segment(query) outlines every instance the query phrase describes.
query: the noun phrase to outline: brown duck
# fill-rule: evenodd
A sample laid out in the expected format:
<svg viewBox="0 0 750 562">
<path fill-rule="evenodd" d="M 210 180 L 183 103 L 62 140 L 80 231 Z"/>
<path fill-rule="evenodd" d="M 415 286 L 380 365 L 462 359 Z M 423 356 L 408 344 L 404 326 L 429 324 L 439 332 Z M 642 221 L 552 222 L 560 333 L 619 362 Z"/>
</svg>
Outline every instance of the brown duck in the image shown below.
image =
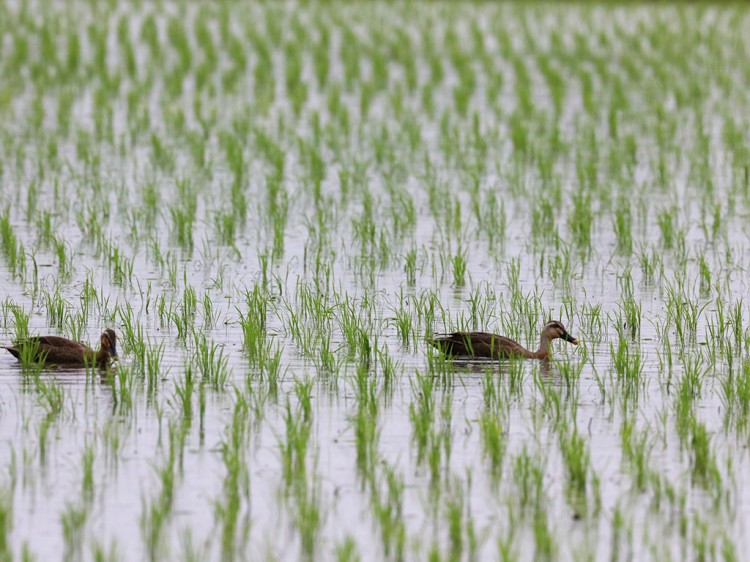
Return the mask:
<svg viewBox="0 0 750 562">
<path fill-rule="evenodd" d="M 550 321 L 542 329 L 539 348 L 534 352 L 528 350 L 515 341 L 503 336 L 482 332 L 456 332 L 431 339 L 426 341 L 447 355 L 454 356 L 482 357 L 495 359 L 510 358 L 546 359 L 549 355 L 549 345 L 552 340 L 559 338 L 578 346 L 579 341 L 568 333 L 560 321 Z"/>
<path fill-rule="evenodd" d="M 82 343 L 58 336 L 34 336 L 15 342 L 13 346 L 0 346 L 10 352 L 15 357 L 21 360 L 21 355 L 25 346 L 35 346 L 34 360 L 50 364 L 74 366 L 79 366 L 95 364 L 99 366 L 106 366 L 118 358 L 116 346 L 117 337 L 113 329 L 107 329 L 100 335 L 100 349 L 96 351 Z"/>
</svg>

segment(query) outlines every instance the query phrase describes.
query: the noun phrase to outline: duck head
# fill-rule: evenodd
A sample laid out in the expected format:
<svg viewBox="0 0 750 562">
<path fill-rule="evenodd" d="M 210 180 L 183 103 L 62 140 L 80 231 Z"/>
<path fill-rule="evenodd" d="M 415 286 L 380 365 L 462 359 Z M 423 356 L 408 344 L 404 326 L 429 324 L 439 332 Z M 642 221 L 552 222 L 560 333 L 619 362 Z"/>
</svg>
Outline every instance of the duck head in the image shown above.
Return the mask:
<svg viewBox="0 0 750 562">
<path fill-rule="evenodd" d="M 109 354 L 113 359 L 117 359 L 118 357 L 116 345 L 117 336 L 113 329 L 107 329 L 101 334 L 100 341 L 101 349 L 108 350 Z"/>
<path fill-rule="evenodd" d="M 579 345 L 579 340 L 570 335 L 566 330 L 562 323 L 558 321 L 549 321 L 544 327 L 542 331 L 542 337 L 550 340 L 555 339 L 562 339 L 574 345 Z"/>
</svg>

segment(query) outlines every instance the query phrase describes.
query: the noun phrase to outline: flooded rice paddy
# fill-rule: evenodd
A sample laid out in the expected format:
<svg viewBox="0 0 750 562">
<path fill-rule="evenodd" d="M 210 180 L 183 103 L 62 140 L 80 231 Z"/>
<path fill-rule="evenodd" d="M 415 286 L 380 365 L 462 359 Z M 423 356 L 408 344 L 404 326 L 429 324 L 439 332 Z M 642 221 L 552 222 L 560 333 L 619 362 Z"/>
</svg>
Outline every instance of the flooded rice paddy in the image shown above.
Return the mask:
<svg viewBox="0 0 750 562">
<path fill-rule="evenodd" d="M 0 354 L 0 560 L 590 560 L 743 559 L 750 555 L 750 301 L 748 297 L 750 187 L 748 9 L 742 5 L 651 6 L 449 3 L 319 3 L 39 2 L 0 5 L 0 342 L 48 332 L 95 343 L 106 326 L 119 333 L 120 362 L 112 371 L 41 369 Z M 552 361 L 447 361 L 425 342 L 432 335 L 461 329 L 495 331 L 534 349 L 549 319 L 561 320 L 581 345 L 555 341 Z"/>
</svg>

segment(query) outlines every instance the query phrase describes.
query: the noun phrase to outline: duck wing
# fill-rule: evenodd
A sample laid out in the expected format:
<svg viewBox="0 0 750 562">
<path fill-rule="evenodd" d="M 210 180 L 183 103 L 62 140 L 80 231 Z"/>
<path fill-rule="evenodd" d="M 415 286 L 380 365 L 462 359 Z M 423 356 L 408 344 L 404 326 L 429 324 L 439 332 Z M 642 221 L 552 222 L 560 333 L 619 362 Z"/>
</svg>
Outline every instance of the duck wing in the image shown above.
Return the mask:
<svg viewBox="0 0 750 562">
<path fill-rule="evenodd" d="M 58 336 L 36 336 L 25 339 L 29 342 L 35 341 L 39 342 L 39 345 L 52 349 L 60 349 L 77 350 L 82 352 L 90 349 L 86 344 Z"/>
<path fill-rule="evenodd" d="M 428 340 L 427 342 L 449 355 L 497 358 L 503 358 L 519 356 L 525 356 L 529 353 L 518 343 L 506 337 L 495 334 L 483 332 L 456 332 Z"/>
<path fill-rule="evenodd" d="M 48 363 L 67 364 L 83 364 L 86 358 L 93 356 L 93 352 L 89 347 L 82 343 L 58 336 L 32 336 L 18 341 L 12 346 L 3 347 L 10 352 L 15 357 L 20 359 L 23 348 L 27 346 L 36 346 L 35 360 L 43 360 Z"/>
</svg>

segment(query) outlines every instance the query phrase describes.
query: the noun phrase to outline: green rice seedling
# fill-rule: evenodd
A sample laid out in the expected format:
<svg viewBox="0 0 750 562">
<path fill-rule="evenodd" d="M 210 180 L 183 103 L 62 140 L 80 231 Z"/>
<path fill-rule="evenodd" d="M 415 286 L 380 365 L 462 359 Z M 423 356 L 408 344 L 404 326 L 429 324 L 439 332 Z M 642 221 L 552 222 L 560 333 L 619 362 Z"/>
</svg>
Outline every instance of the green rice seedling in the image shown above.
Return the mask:
<svg viewBox="0 0 750 562">
<path fill-rule="evenodd" d="M 164 371 L 161 366 L 164 355 L 164 340 L 157 345 L 148 346 L 144 343 L 143 365 L 147 384 L 147 395 L 152 401 L 155 397 L 159 387 L 159 382 L 164 375 Z"/>
<path fill-rule="evenodd" d="M 679 340 L 682 345 L 689 341 L 694 341 L 697 335 L 698 323 L 701 315 L 709 303 L 704 303 L 702 306 L 685 293 L 685 288 L 680 285 L 678 279 L 678 284 L 674 286 L 670 284 L 666 287 L 667 297 L 667 311 L 668 319 L 674 323 L 675 330 Z"/>
<path fill-rule="evenodd" d="M 226 472 L 222 494 L 219 500 L 215 501 L 214 510 L 216 518 L 221 523 L 221 547 L 222 555 L 228 558 L 232 558 L 240 547 L 242 548 L 248 535 L 250 522 L 248 513 L 243 514 L 243 502 L 248 507 L 250 502 L 250 487 L 249 474 L 244 462 L 244 453 L 249 438 L 247 429 L 249 413 L 246 403 L 237 392 L 232 422 L 227 431 L 227 435 L 221 449 Z"/>
<path fill-rule="evenodd" d="M 560 375 L 563 382 L 569 399 L 575 399 L 578 395 L 579 384 L 583 370 L 586 366 L 588 358 L 584 347 L 582 360 L 576 363 L 557 361 L 554 363 Z"/>
<path fill-rule="evenodd" d="M 137 322 L 135 313 L 130 302 L 127 302 L 122 305 L 116 307 L 116 313 L 120 327 L 120 341 L 126 344 L 128 348 L 134 348 L 142 346 L 144 342 L 143 329 Z"/>
<path fill-rule="evenodd" d="M 9 270 L 14 278 L 24 279 L 25 274 L 25 250 L 23 245 L 16 237 L 13 227 L 10 222 L 10 215 L 9 210 L 7 210 L 0 218 L 0 244 L 2 244 L 2 252 L 7 262 Z"/>
<path fill-rule="evenodd" d="M 181 535 L 180 541 L 182 548 L 182 554 L 181 559 L 187 562 L 199 562 L 206 559 L 209 555 L 209 545 L 205 543 L 203 544 L 195 544 L 191 528 L 186 528 Z"/>
<path fill-rule="evenodd" d="M 412 311 L 408 309 L 408 298 L 401 293 L 399 296 L 399 308 L 393 307 L 391 309 L 395 315 L 393 322 L 395 324 L 397 336 L 401 344 L 408 349 L 412 339 L 416 339 L 416 331 L 413 324 L 413 315 Z"/>
<path fill-rule="evenodd" d="M 59 293 L 59 287 L 54 294 L 44 291 L 43 292 L 47 313 L 48 324 L 53 327 L 54 327 L 61 331 L 64 327 L 70 305 Z"/>
<path fill-rule="evenodd" d="M 685 372 L 677 384 L 677 390 L 675 396 L 675 412 L 677 427 L 677 433 L 683 445 L 689 437 L 693 421 L 695 418 L 695 404 L 696 400 L 700 395 L 702 388 L 702 376 L 698 369 L 698 365 L 691 361 L 686 366 Z"/>
<path fill-rule="evenodd" d="M 226 212 L 222 211 L 216 213 L 215 218 L 216 230 L 220 243 L 226 246 L 234 247 L 234 242 L 238 233 L 238 226 L 236 217 L 233 211 Z"/>
<path fill-rule="evenodd" d="M 205 292 L 202 300 L 203 310 L 203 325 L 205 329 L 211 329 L 218 323 L 220 316 L 219 311 L 215 311 L 213 302 L 208 292 Z"/>
<path fill-rule="evenodd" d="M 416 403 L 413 402 L 410 406 L 410 416 L 412 423 L 414 440 L 416 441 L 418 454 L 418 463 L 420 464 L 425 457 L 427 452 L 430 436 L 433 417 L 436 408 L 434 394 L 434 378 L 427 375 L 422 375 L 417 371 L 415 378 L 416 382 L 412 382 L 412 390 Z"/>
<path fill-rule="evenodd" d="M 620 332 L 618 340 L 617 347 L 610 343 L 610 354 L 617 379 L 623 386 L 623 392 L 622 396 L 623 404 L 626 404 L 632 401 L 638 402 L 643 386 L 642 372 L 644 367 L 640 349 L 638 345 L 631 343 L 624 333 Z"/>
<path fill-rule="evenodd" d="M 506 421 L 505 417 L 508 413 L 508 407 L 509 403 L 505 394 L 504 396 L 504 386 L 496 383 L 496 375 L 491 370 L 486 369 L 482 381 L 482 394 L 484 407 L 486 411 L 501 412 L 504 414 L 502 421 Z"/>
<path fill-rule="evenodd" d="M 50 420 L 56 420 L 63 412 L 65 404 L 66 395 L 64 387 L 52 380 L 47 381 L 42 377 L 35 377 L 34 382 L 36 387 L 38 399 L 40 404 L 46 413 L 46 418 Z"/>
<path fill-rule="evenodd" d="M 404 478 L 399 474 L 388 463 L 383 463 L 383 470 L 380 483 L 373 482 L 372 487 L 371 499 L 374 516 L 380 529 L 385 555 L 399 561 L 403 558 L 407 536 L 407 531 L 403 516 L 404 504 Z"/>
<path fill-rule="evenodd" d="M 383 380 L 382 391 L 381 395 L 386 405 L 390 404 L 397 381 L 396 377 L 403 370 L 398 360 L 394 360 L 387 347 L 377 349 L 377 361 L 379 365 Z"/>
<path fill-rule="evenodd" d="M 428 370 L 429 376 L 433 377 L 444 386 L 452 386 L 454 380 L 456 375 L 456 370 L 455 363 L 447 355 L 434 351 L 431 346 L 428 350 Z"/>
<path fill-rule="evenodd" d="M 245 314 L 239 310 L 240 320 L 240 324 L 242 328 L 244 349 L 247 355 L 252 362 L 259 360 L 262 356 L 267 337 L 266 332 L 266 327 L 268 312 L 268 297 L 262 293 L 260 288 L 256 284 L 252 291 L 245 291 L 244 298 L 249 311 Z"/>
<path fill-rule="evenodd" d="M 621 195 L 618 199 L 615 213 L 614 226 L 615 235 L 617 240 L 617 249 L 624 255 L 631 255 L 633 246 L 633 239 L 632 232 L 633 224 L 631 213 L 630 202 L 628 198 Z"/>
<path fill-rule="evenodd" d="M 359 244 L 361 250 L 364 254 L 375 246 L 376 226 L 373 207 L 375 203 L 368 190 L 363 196 L 362 205 L 362 212 L 359 218 L 352 220 L 352 227 L 354 231 L 355 237 Z"/>
<path fill-rule="evenodd" d="M 197 296 L 194 288 L 187 284 L 183 293 L 183 299 L 179 306 L 177 311 L 170 314 L 171 319 L 178 331 L 178 340 L 185 342 L 190 333 L 189 328 L 193 327 L 195 323 L 195 318 L 197 310 Z"/>
<path fill-rule="evenodd" d="M 47 248 L 52 247 L 55 238 L 52 220 L 52 213 L 46 210 L 42 210 L 40 214 L 35 220 L 37 227 L 39 242 L 40 246 Z M 31 214 L 37 207 L 36 202 L 34 201 L 27 204 L 27 221 L 33 220 Z M 26 197 L 35 199 L 37 190 L 35 182 L 28 189 L 29 195 Z"/>
<path fill-rule="evenodd" d="M 312 415 L 312 393 L 313 383 L 312 379 L 305 379 L 303 380 L 295 378 L 295 384 L 294 386 L 295 394 L 299 402 L 299 405 L 305 419 L 309 421 Z"/>
<path fill-rule="evenodd" d="M 497 412 L 489 411 L 484 411 L 479 419 L 479 423 L 483 445 L 484 456 L 488 460 L 490 467 L 490 474 L 496 487 L 499 483 L 502 475 L 503 467 L 503 463 L 507 446 L 503 426 L 503 422 Z"/>
<path fill-rule="evenodd" d="M 313 56 L 313 62 L 314 72 L 318 87 L 324 90 L 328 83 L 331 61 L 330 55 L 331 45 L 331 33 L 325 22 L 318 22 L 320 35 L 319 40 L 315 42 L 314 47 L 312 52 Z"/>
<path fill-rule="evenodd" d="M 312 481 L 308 482 L 303 480 L 295 487 L 296 496 L 295 503 L 295 510 L 293 514 L 293 520 L 300 536 L 302 558 L 306 560 L 314 560 L 318 545 L 318 538 L 322 529 L 325 515 L 320 504 L 320 483 L 317 477 L 313 476 Z"/>
<path fill-rule="evenodd" d="M 244 225 L 247 209 L 247 201 L 245 196 L 247 163 L 243 153 L 243 147 L 241 141 L 233 134 L 222 134 L 219 139 L 222 146 L 227 163 L 233 174 L 233 180 L 231 186 L 231 197 L 232 209 L 225 215 L 226 219 L 221 224 L 223 232 L 222 237 L 226 244 L 233 244 L 235 238 L 228 236 L 236 230 L 235 220 L 239 220 L 239 224 Z"/>
<path fill-rule="evenodd" d="M 358 355 L 363 362 L 368 362 L 372 351 L 372 347 L 369 341 L 368 332 L 369 319 L 366 317 L 367 313 L 366 309 L 362 312 L 358 312 L 356 303 L 346 295 L 343 301 L 337 303 L 337 319 L 344 337 L 346 341 L 349 352 L 353 355 Z M 320 308 L 317 304 L 315 308 Z"/>
<path fill-rule="evenodd" d="M 450 559 L 461 559 L 464 548 L 463 525 L 464 511 L 463 498 L 458 492 L 454 491 L 448 499 L 446 503 L 446 516 L 448 524 L 448 532 Z"/>
<path fill-rule="evenodd" d="M 62 513 L 60 518 L 63 532 L 64 544 L 63 558 L 66 560 L 74 560 L 81 556 L 83 545 L 83 532 L 90 512 L 86 506 L 76 506 L 69 503 L 66 508 Z"/>
<path fill-rule="evenodd" d="M 10 490 L 4 485 L 0 490 L 0 556 L 5 560 L 12 560 L 12 545 L 10 535 L 13 529 L 13 523 L 14 501 L 12 490 Z"/>
<path fill-rule="evenodd" d="M 66 325 L 64 329 L 65 333 L 68 334 L 69 338 L 75 341 L 81 341 L 87 323 L 87 319 L 83 316 L 83 311 L 76 311 L 67 315 L 65 322 Z"/>
<path fill-rule="evenodd" d="M 185 250 L 192 250 L 193 246 L 193 233 L 197 210 L 197 191 L 189 180 L 181 179 L 176 182 L 177 187 L 179 194 L 179 201 L 170 206 L 169 210 L 172 221 L 173 236 L 177 243 Z"/>
<path fill-rule="evenodd" d="M 415 203 L 412 195 L 402 188 L 398 188 L 391 184 L 390 179 L 387 187 L 390 198 L 388 219 L 391 226 L 389 237 L 395 241 L 401 242 L 408 237 L 413 237 L 414 235 L 417 223 L 417 213 Z"/>
<path fill-rule="evenodd" d="M 284 244 L 288 211 L 288 202 L 284 196 L 280 204 L 279 210 L 271 215 L 273 218 L 273 258 L 278 260 L 282 258 L 284 254 L 285 248 Z"/>
<path fill-rule="evenodd" d="M 555 558 L 558 548 L 554 538 L 552 529 L 550 527 L 548 513 L 543 508 L 538 508 L 534 514 L 532 531 L 533 533 L 535 548 L 535 560 L 551 560 Z"/>
<path fill-rule="evenodd" d="M 705 256 L 702 252 L 698 257 L 700 276 L 700 293 L 703 298 L 708 296 L 712 285 L 711 270 L 706 261 Z"/>
<path fill-rule="evenodd" d="M 722 488 L 721 475 L 718 465 L 711 451 L 709 435 L 705 425 L 693 418 L 690 430 L 691 432 L 691 438 L 690 442 L 692 450 L 691 459 L 691 474 L 694 481 L 715 493 L 720 493 Z"/>
<path fill-rule="evenodd" d="M 640 333 L 642 313 L 641 303 L 635 301 L 633 294 L 633 284 L 632 277 L 628 269 L 621 277 L 622 295 L 622 300 L 618 305 L 621 310 L 621 315 L 618 315 L 617 322 L 617 326 L 618 332 L 623 331 L 628 333 L 633 341 L 637 340 Z"/>
<path fill-rule="evenodd" d="M 508 393 L 512 396 L 517 398 L 522 396 L 524 391 L 526 376 L 526 370 L 522 362 L 518 361 L 509 361 L 507 367 Z"/>
<path fill-rule="evenodd" d="M 612 548 L 621 553 L 627 546 L 632 544 L 632 524 L 627 521 L 620 505 L 616 505 L 612 517 Z"/>
<path fill-rule="evenodd" d="M 54 252 L 57 258 L 59 275 L 61 276 L 61 281 L 69 280 L 72 272 L 72 260 L 69 256 L 66 244 L 64 240 L 53 239 Z"/>
<path fill-rule="evenodd" d="M 24 378 L 24 389 L 28 388 L 29 383 L 33 382 L 35 385 L 44 369 L 44 362 L 37 360 L 37 354 L 39 347 L 38 342 L 33 341 L 22 347 L 19 357 Z"/>
<path fill-rule="evenodd" d="M 508 225 L 508 221 L 505 204 L 502 200 L 498 200 L 495 191 L 490 191 L 487 195 L 483 206 L 485 210 L 483 217 L 480 223 L 488 239 L 490 249 L 491 253 L 498 249 L 502 250 L 506 240 Z"/>
<path fill-rule="evenodd" d="M 642 247 L 639 258 L 643 283 L 652 286 L 657 279 L 657 273 L 660 280 L 664 273 L 664 265 L 658 252 L 652 247 L 650 253 L 644 248 Z"/>
<path fill-rule="evenodd" d="M 4 301 L 0 302 L 0 314 L 2 314 L 2 324 L 0 324 L 3 329 L 7 329 L 9 319 L 12 313 L 12 309 L 16 306 L 10 298 L 6 298 Z"/>
<path fill-rule="evenodd" d="M 736 374 L 730 369 L 728 375 L 720 381 L 721 397 L 725 412 L 724 422 L 727 429 L 733 422 L 739 433 L 744 434 L 750 427 L 749 423 L 750 419 L 750 366 L 747 361 L 743 361 L 741 367 Z"/>
<path fill-rule="evenodd" d="M 336 559 L 337 562 L 358 562 L 360 559 L 357 549 L 357 545 L 355 541 L 351 536 L 347 536 L 338 544 L 336 546 L 334 550 Z"/>
<path fill-rule="evenodd" d="M 81 464 L 83 472 L 82 485 L 82 498 L 88 505 L 93 501 L 95 492 L 94 485 L 94 472 L 93 465 L 95 457 L 95 451 L 92 445 L 87 443 L 82 454 L 82 462 Z"/>
<path fill-rule="evenodd" d="M 290 100 L 295 115 L 299 116 L 300 112 L 308 97 L 308 87 L 306 83 L 301 80 L 302 68 L 302 59 L 294 43 L 287 43 L 285 51 L 285 77 L 286 95 Z"/>
<path fill-rule="evenodd" d="M 121 253 L 118 247 L 110 244 L 108 248 L 107 254 L 109 262 L 110 272 L 112 275 L 112 279 L 115 284 L 124 287 L 129 287 L 132 283 L 133 270 L 135 259 L 134 257 L 128 258 Z"/>
<path fill-rule="evenodd" d="M 267 386 L 269 398 L 275 402 L 277 398 L 279 384 L 283 379 L 287 369 L 282 363 L 283 351 L 279 344 L 274 347 L 268 346 L 261 358 L 259 369 L 259 373 L 261 380 L 265 380 Z"/>
<path fill-rule="evenodd" d="M 514 509 L 511 504 L 508 507 L 509 513 L 507 529 L 502 537 L 497 539 L 499 560 L 502 562 L 509 562 L 517 559 L 518 555 L 515 545 L 516 528 L 517 522 L 516 522 Z"/>
<path fill-rule="evenodd" d="M 470 293 L 468 301 L 470 305 L 470 318 L 468 324 L 473 329 L 478 329 L 489 324 L 496 302 L 496 297 L 488 285 L 478 287 Z M 479 292 L 483 287 L 484 293 Z"/>
<path fill-rule="evenodd" d="M 35 254 L 32 252 L 26 254 L 31 263 L 32 270 L 31 273 L 32 277 L 31 282 L 31 291 L 32 299 L 36 298 L 40 290 L 39 268 L 37 263 Z"/>
<path fill-rule="evenodd" d="M 110 543 L 108 548 L 103 545 L 97 540 L 93 540 L 91 547 L 91 557 L 97 562 L 116 562 L 122 559 L 117 541 L 113 540 Z"/>
<path fill-rule="evenodd" d="M 621 426 L 621 442 L 623 454 L 623 460 L 626 461 L 630 470 L 631 478 L 635 487 L 639 491 L 645 491 L 649 479 L 652 475 L 651 468 L 649 464 L 650 456 L 653 445 L 653 441 L 648 431 L 638 432 L 635 426 L 635 420 L 631 417 L 625 417 Z"/>
<path fill-rule="evenodd" d="M 409 413 L 413 428 L 412 437 L 417 447 L 417 464 L 421 465 L 426 462 L 430 471 L 432 490 L 436 491 L 441 480 L 443 464 L 450 459 L 452 443 L 451 426 L 451 417 L 452 393 L 444 391 L 442 395 L 442 403 L 439 410 L 434 394 L 438 391 L 435 387 L 435 378 L 430 375 L 421 375 L 417 372 L 416 383 L 412 383 L 414 401 L 410 404 Z M 447 383 L 444 388 L 448 387 Z"/>
<path fill-rule="evenodd" d="M 195 391 L 197 381 L 193 373 L 190 365 L 186 365 L 184 373 L 184 378 L 175 385 L 175 394 L 177 398 L 177 403 L 179 404 L 183 419 L 188 423 L 192 420 L 193 410 L 193 395 Z"/>
<path fill-rule="evenodd" d="M 202 378 L 216 390 L 221 390 L 226 384 L 230 375 L 230 371 L 228 367 L 228 357 L 224 355 L 223 346 L 207 339 L 204 333 L 194 334 L 196 346 L 196 357 L 195 361 Z"/>
<path fill-rule="evenodd" d="M 529 454 L 528 450 L 525 448 L 513 459 L 512 468 L 512 475 L 513 481 L 516 487 L 516 493 L 514 497 L 523 514 L 531 514 L 539 508 L 540 504 L 543 500 L 543 489 L 544 467 L 539 458 Z"/>
<path fill-rule="evenodd" d="M 176 315 L 174 302 L 170 299 L 168 303 L 165 295 L 161 294 L 156 297 L 155 307 L 159 320 L 159 325 L 163 328 L 169 325 L 169 324 Z"/>
<path fill-rule="evenodd" d="M 569 429 L 560 436 L 560 446 L 567 479 L 566 497 L 571 507 L 578 516 L 586 516 L 588 509 L 587 500 L 588 482 L 590 469 L 590 454 L 585 442 L 577 431 Z"/>
<path fill-rule="evenodd" d="M 730 306 L 728 322 L 732 329 L 734 336 L 734 340 L 737 347 L 740 348 L 743 340 L 743 310 L 744 302 L 741 297 Z"/>
<path fill-rule="evenodd" d="M 571 231 L 575 245 L 580 249 L 588 251 L 591 246 L 591 234 L 593 215 L 591 196 L 582 191 L 576 191 L 572 198 L 573 208 L 571 216 L 569 220 L 569 227 Z"/>
<path fill-rule="evenodd" d="M 279 442 L 282 458 L 282 474 L 287 493 L 298 479 L 305 479 L 307 472 L 307 454 L 311 429 L 311 420 L 292 411 L 291 404 L 287 401 L 284 421 L 286 429 L 285 440 Z"/>
<path fill-rule="evenodd" d="M 721 555 L 723 559 L 729 562 L 734 562 L 740 559 L 737 553 L 737 549 L 731 538 L 727 536 L 721 537 Z"/>
<path fill-rule="evenodd" d="M 49 431 L 57 416 L 58 415 L 51 410 L 58 405 L 53 402 L 54 398 L 48 390 L 47 400 L 51 404 L 47 407 L 50 408 L 47 414 L 39 424 L 39 465 L 43 467 L 47 465 L 47 439 L 49 435 Z"/>
<path fill-rule="evenodd" d="M 137 378 L 130 366 L 118 365 L 116 374 L 110 369 L 104 377 L 104 381 L 110 386 L 112 393 L 113 411 L 124 416 L 133 412 L 133 397 L 136 391 L 136 384 Z M 100 371 L 93 367 L 87 368 L 87 375 L 92 382 L 100 375 Z"/>
<path fill-rule="evenodd" d="M 674 208 L 662 210 L 657 217 L 657 223 L 659 227 L 663 246 L 668 250 L 673 248 L 676 238 L 675 231 L 677 227 L 675 219 L 678 211 Z"/>
<path fill-rule="evenodd" d="M 174 490 L 175 463 L 176 457 L 174 447 L 170 444 L 168 455 L 163 466 L 156 469 L 159 480 L 160 488 L 158 494 L 150 500 L 142 497 L 142 511 L 140 521 L 141 532 L 150 560 L 157 560 L 166 548 L 164 544 L 164 533 L 173 508 L 174 498 Z"/>
<path fill-rule="evenodd" d="M 9 307 L 13 315 L 13 328 L 14 332 L 13 337 L 14 341 L 23 340 L 29 337 L 29 314 L 27 314 L 23 308 L 17 305 L 9 303 Z M 29 358 L 33 357 L 36 352 L 36 349 L 29 352 Z"/>
<path fill-rule="evenodd" d="M 558 389 L 544 379 L 541 370 L 535 369 L 533 373 L 534 377 L 534 388 L 538 391 L 542 398 L 541 410 L 549 422 L 553 427 L 557 427 L 561 422 L 565 423 L 564 414 L 564 405 L 562 393 L 562 389 Z"/>
<path fill-rule="evenodd" d="M 357 369 L 355 384 L 355 390 L 357 398 L 357 410 L 353 419 L 356 447 L 357 469 L 363 480 L 371 479 L 374 469 L 380 431 L 377 423 L 378 415 L 378 402 L 376 394 L 376 384 L 375 379 L 369 376 L 369 372 L 366 365 L 361 364 Z"/>
</svg>

